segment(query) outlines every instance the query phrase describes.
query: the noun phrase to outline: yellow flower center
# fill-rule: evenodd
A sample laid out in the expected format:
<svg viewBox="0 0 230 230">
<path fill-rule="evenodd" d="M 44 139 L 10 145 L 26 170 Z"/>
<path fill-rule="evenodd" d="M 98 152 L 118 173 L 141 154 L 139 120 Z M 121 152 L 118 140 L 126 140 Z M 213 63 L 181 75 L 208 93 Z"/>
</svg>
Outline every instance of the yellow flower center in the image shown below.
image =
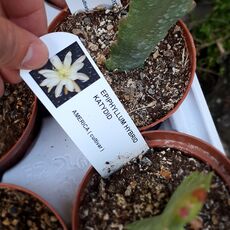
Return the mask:
<svg viewBox="0 0 230 230">
<path fill-rule="evenodd" d="M 65 68 L 62 68 L 58 70 L 58 74 L 61 79 L 64 79 L 69 78 L 70 72 L 70 70 Z"/>
</svg>

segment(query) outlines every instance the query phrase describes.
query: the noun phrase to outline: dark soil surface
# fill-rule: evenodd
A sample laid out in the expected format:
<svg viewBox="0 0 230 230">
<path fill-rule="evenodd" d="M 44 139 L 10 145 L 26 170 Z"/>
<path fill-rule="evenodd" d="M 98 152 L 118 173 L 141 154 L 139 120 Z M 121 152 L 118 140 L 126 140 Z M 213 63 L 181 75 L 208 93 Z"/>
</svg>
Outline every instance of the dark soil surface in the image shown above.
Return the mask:
<svg viewBox="0 0 230 230">
<path fill-rule="evenodd" d="M 0 99 L 0 154 L 0 158 L 15 144 L 22 134 L 29 121 L 31 113 L 33 107 L 34 97 L 35 97 L 31 90 L 27 86 L 23 81 L 22 83 L 15 85 L 10 84 L 5 82 L 5 90 L 4 94 Z"/>
<path fill-rule="evenodd" d="M 13 190 L 4 188 L 0 188 L 0 229 L 3 230 L 59 230 L 63 229 L 61 225 L 57 219 L 48 207 L 44 206 L 40 201 L 34 198 L 23 192 Z"/>
<path fill-rule="evenodd" d="M 161 213 L 172 194 L 176 188 L 182 181 L 184 177 L 188 175 L 193 171 L 199 171 L 206 172 L 211 171 L 210 167 L 199 161 L 193 158 L 189 158 L 179 151 L 168 148 L 166 149 L 152 149 L 145 155 L 129 163 L 120 170 L 115 173 L 108 179 L 102 179 L 96 172 L 85 190 L 85 196 L 82 202 L 79 215 L 81 229 L 113 229 L 120 230 L 124 229 L 124 224 L 146 217 L 157 215 Z M 230 194 L 228 189 L 219 176 L 214 175 L 210 191 L 202 210 L 199 216 L 193 224 L 185 228 L 196 230 L 200 229 L 207 230 L 213 229 L 217 230 L 226 229 L 230 229 L 230 217 L 229 213 L 230 205 Z"/>
<path fill-rule="evenodd" d="M 176 26 L 171 29 L 167 36 L 156 48 L 145 63 L 144 68 L 140 68 L 127 72 L 120 72 L 116 71 L 110 72 L 105 69 L 105 61 L 108 56 L 111 44 L 115 41 L 119 20 L 126 16 L 127 12 L 127 7 L 117 7 L 110 10 L 106 10 L 102 9 L 93 13 L 81 13 L 70 16 L 56 28 L 56 31 L 66 31 L 78 35 L 86 47 L 118 97 L 137 126 L 142 127 L 152 123 L 161 118 L 175 107 L 182 97 L 187 87 L 190 77 L 189 73 L 190 69 L 190 62 L 188 57 L 188 53 L 180 27 Z"/>
</svg>

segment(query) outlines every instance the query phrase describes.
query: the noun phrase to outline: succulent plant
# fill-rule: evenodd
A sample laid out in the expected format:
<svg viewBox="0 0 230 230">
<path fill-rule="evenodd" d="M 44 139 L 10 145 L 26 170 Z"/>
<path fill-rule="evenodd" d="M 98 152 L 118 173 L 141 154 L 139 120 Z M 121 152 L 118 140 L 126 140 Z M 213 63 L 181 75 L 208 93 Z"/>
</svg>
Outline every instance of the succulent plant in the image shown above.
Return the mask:
<svg viewBox="0 0 230 230">
<path fill-rule="evenodd" d="M 143 66 L 144 62 L 160 41 L 167 35 L 168 31 L 176 22 L 193 8 L 195 4 L 193 0 L 130 0 L 128 16 L 124 19 L 121 22 L 118 29 L 118 33 L 116 43 L 111 47 L 110 56 L 106 63 L 107 69 L 112 70 L 117 69 L 123 71 L 129 70 L 138 67 Z"/>
<path fill-rule="evenodd" d="M 170 199 L 164 210 L 162 214 L 154 217 L 151 217 L 128 224 L 125 229 L 130 230 L 182 230 L 186 224 L 191 222 L 197 216 L 201 209 L 203 205 L 208 191 L 210 187 L 213 173 L 211 172 L 207 174 L 198 172 L 192 172 L 189 176 L 185 178 L 182 182 L 177 188 Z"/>
</svg>

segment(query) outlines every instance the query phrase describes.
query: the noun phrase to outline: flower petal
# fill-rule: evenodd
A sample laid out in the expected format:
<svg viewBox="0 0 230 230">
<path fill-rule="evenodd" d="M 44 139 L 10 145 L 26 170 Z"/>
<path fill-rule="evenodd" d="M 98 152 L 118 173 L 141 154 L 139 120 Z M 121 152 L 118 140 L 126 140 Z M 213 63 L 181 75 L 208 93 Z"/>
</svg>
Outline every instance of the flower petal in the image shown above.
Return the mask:
<svg viewBox="0 0 230 230">
<path fill-rule="evenodd" d="M 77 79 L 83 81 L 81 82 L 85 82 L 89 80 L 89 78 L 86 74 L 82 73 L 77 73 L 76 75 Z"/>
<path fill-rule="evenodd" d="M 74 86 L 73 81 L 70 80 L 66 80 L 65 83 L 65 85 L 68 91 L 73 92 L 74 90 Z"/>
<path fill-rule="evenodd" d="M 75 62 L 81 63 L 85 60 L 86 56 L 84 55 L 83 55 L 79 57 Z"/>
<path fill-rule="evenodd" d="M 50 57 L 50 61 L 54 67 L 58 70 L 63 68 L 63 65 L 60 59 L 56 54 L 55 57 L 54 55 L 51 59 Z"/>
<path fill-rule="evenodd" d="M 49 87 L 54 87 L 54 86 L 58 85 L 58 84 L 60 81 L 60 79 L 58 79 L 54 78 L 56 79 L 51 79 L 47 85 Z"/>
<path fill-rule="evenodd" d="M 56 98 L 60 96 L 63 88 L 63 83 L 64 82 L 60 81 L 55 90 L 55 96 Z"/>
<path fill-rule="evenodd" d="M 53 87 L 49 87 L 48 89 L 48 93 L 50 93 L 50 91 L 51 91 Z"/>
<path fill-rule="evenodd" d="M 84 64 L 85 63 L 79 63 L 76 61 L 71 65 L 70 69 L 71 75 L 76 73 L 77 72 L 81 69 L 83 68 Z"/>
<path fill-rule="evenodd" d="M 69 69 L 72 62 L 72 53 L 69 51 L 66 55 L 64 60 L 64 64 L 63 62 L 64 65 L 64 68 Z"/>
<path fill-rule="evenodd" d="M 41 87 L 46 86 L 50 83 L 50 79 L 47 79 L 43 80 L 40 84 L 40 86 L 43 86 Z"/>
<path fill-rule="evenodd" d="M 73 85 L 74 85 L 75 92 L 77 92 L 77 93 L 81 91 L 80 87 L 79 86 L 76 82 L 73 81 Z"/>
<path fill-rule="evenodd" d="M 43 69 L 45 70 L 41 70 L 37 72 L 47 78 L 57 78 L 58 76 L 57 72 L 53 70 Z"/>
<path fill-rule="evenodd" d="M 73 80 L 73 81 L 79 78 L 77 76 L 78 73 L 74 73 L 76 74 L 71 74 L 69 77 L 69 79 Z"/>
<path fill-rule="evenodd" d="M 81 69 L 81 67 L 82 69 L 84 65 L 83 61 L 84 61 L 86 57 L 87 56 L 83 55 L 77 59 L 71 66 L 70 71 L 71 69 L 71 73 L 75 73 Z"/>
<path fill-rule="evenodd" d="M 38 71 L 38 73 L 43 74 L 50 73 L 54 73 L 56 71 L 49 69 L 42 69 Z"/>
<path fill-rule="evenodd" d="M 54 86 L 58 85 L 58 84 L 60 81 L 61 80 L 54 78 L 49 79 L 51 78 L 43 80 L 40 84 L 40 86 L 44 86 L 48 87 L 48 93 L 51 91 Z"/>
</svg>

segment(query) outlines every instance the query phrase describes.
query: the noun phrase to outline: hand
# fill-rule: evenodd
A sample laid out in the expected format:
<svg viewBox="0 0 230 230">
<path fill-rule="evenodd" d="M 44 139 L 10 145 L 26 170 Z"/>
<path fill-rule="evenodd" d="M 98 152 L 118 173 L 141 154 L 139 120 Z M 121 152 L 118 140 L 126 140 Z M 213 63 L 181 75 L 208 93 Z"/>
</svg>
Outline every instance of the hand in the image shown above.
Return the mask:
<svg viewBox="0 0 230 230">
<path fill-rule="evenodd" d="M 47 33 L 47 23 L 43 0 L 1 0 L 0 3 L 0 96 L 2 96 L 4 89 L 4 85 L 3 80 L 13 83 L 17 83 L 21 81 L 19 74 L 19 69 L 35 69 L 43 66 L 48 61 L 48 51 L 45 45 L 38 37 Z"/>
</svg>

